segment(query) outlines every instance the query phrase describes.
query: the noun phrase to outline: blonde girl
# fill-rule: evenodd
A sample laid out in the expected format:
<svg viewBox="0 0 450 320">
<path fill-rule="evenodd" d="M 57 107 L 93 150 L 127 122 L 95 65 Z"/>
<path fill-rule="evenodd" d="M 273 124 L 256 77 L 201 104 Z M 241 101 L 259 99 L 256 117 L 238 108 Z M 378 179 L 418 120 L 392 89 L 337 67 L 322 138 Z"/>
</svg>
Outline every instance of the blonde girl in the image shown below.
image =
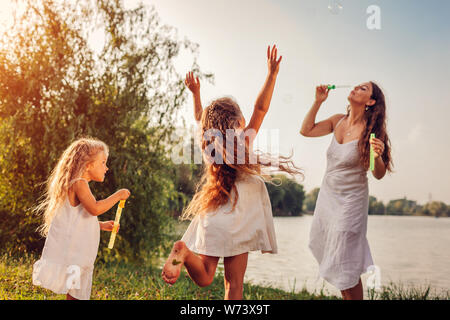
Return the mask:
<svg viewBox="0 0 450 320">
<path fill-rule="evenodd" d="M 47 186 L 43 201 L 36 206 L 35 210 L 43 214 L 44 222 L 39 231 L 46 239 L 41 258 L 33 265 L 33 284 L 53 291 L 58 294 L 66 294 L 66 300 L 82 299 L 86 300 L 90 299 L 94 263 L 97 255 L 100 237 L 100 230 L 111 231 L 114 221 L 99 222 L 97 217 L 112 208 L 118 201 L 127 199 L 131 193 L 127 190 L 121 189 L 106 199 L 102 200 L 96 200 L 89 187 L 90 181 L 103 182 L 107 171 L 108 147 L 104 142 L 91 138 L 83 138 L 74 142 L 65 150 L 51 174 L 47 182 Z"/>
<path fill-rule="evenodd" d="M 269 108 L 280 64 L 282 58 L 277 59 L 277 48 L 267 48 L 268 75 L 255 104 L 254 111 L 248 126 L 238 105 L 230 98 L 215 99 L 204 111 L 201 105 L 199 80 L 190 73 L 186 76 L 186 84 L 193 94 L 195 119 L 200 122 L 202 135 L 201 148 L 206 164 L 197 192 L 181 217 L 192 221 L 181 240 L 176 242 L 163 268 L 162 277 L 168 284 L 174 284 L 178 279 L 182 266 L 185 266 L 192 280 L 200 287 L 209 286 L 213 280 L 219 258 L 224 257 L 224 275 L 225 299 L 242 299 L 244 275 L 247 267 L 248 251 L 258 251 L 276 253 L 277 247 L 270 201 L 262 175 L 262 167 L 269 168 L 272 163 L 252 153 L 251 145 Z M 292 174 L 299 173 L 290 160 L 280 156 L 278 169 Z M 238 133 L 230 139 L 227 134 L 231 130 Z"/>
</svg>

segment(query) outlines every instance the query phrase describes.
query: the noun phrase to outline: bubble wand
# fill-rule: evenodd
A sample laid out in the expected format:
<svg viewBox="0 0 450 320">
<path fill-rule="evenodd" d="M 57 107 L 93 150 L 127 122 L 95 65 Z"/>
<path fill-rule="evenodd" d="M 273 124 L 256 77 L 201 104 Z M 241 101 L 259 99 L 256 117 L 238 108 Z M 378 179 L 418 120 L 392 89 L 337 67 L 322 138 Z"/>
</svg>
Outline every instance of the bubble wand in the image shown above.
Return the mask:
<svg viewBox="0 0 450 320">
<path fill-rule="evenodd" d="M 343 88 L 351 88 L 351 86 L 349 85 L 328 85 L 328 90 Z"/>
<path fill-rule="evenodd" d="M 120 200 L 119 204 L 117 208 L 114 224 L 109 243 L 108 248 L 111 249 L 113 248 L 117 232 L 118 232 L 118 227 L 123 207 L 124 208 L 126 200 Z"/>
<path fill-rule="evenodd" d="M 370 170 L 373 171 L 374 171 L 375 164 L 374 153 L 373 147 L 371 145 L 370 152 Z M 375 138 L 375 133 L 371 133 L 370 138 L 371 139 Z"/>
</svg>

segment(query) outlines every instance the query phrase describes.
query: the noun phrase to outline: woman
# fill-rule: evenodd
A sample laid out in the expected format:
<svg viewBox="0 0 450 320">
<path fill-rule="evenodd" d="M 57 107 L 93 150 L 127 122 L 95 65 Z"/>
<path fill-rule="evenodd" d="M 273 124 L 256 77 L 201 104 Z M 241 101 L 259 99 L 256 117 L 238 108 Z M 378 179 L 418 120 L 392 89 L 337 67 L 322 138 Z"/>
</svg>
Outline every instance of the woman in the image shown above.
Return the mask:
<svg viewBox="0 0 450 320">
<path fill-rule="evenodd" d="M 355 87 L 348 97 L 349 105 L 346 114 L 337 114 L 316 124 L 315 118 L 320 107 L 327 98 L 329 91 L 328 86 L 324 85 L 316 87 L 316 100 L 303 121 L 301 135 L 308 137 L 318 137 L 333 133 L 333 138 L 327 152 L 327 168 L 317 200 L 311 229 L 309 246 L 319 265 L 320 276 L 339 289 L 345 300 L 363 299 L 363 290 L 360 277 L 373 263 L 366 235 L 368 214 L 368 184 L 367 175 L 370 159 L 370 147 L 374 150 L 375 164 L 372 174 L 377 180 L 382 179 L 387 171 L 392 171 L 392 161 L 390 153 L 390 143 L 386 130 L 386 107 L 384 94 L 374 82 L 365 82 Z M 370 133 L 375 133 L 376 138 L 370 139 Z"/>
</svg>

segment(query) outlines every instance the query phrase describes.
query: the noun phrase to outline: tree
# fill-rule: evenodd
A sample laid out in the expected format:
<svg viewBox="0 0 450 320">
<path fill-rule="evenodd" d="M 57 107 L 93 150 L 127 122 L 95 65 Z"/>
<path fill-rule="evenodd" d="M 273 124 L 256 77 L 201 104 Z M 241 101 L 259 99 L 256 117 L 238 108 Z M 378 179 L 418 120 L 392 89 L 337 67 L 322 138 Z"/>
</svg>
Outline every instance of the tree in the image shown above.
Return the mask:
<svg viewBox="0 0 450 320">
<path fill-rule="evenodd" d="M 22 14 L 18 14 L 14 25 L 0 40 L 0 170 L 0 240 L 3 246 L 18 250 L 40 250 L 44 242 L 34 231 L 41 221 L 30 210 L 42 193 L 44 182 L 64 149 L 77 137 L 88 135 L 104 140 L 110 146 L 109 172 L 103 185 L 93 185 L 93 191 L 97 198 L 102 198 L 123 187 L 129 188 L 132 194 L 124 211 L 114 253 L 125 257 L 136 258 L 159 247 L 171 227 L 168 213 L 171 204 L 179 195 L 175 189 L 173 164 L 168 156 L 175 141 L 172 137 L 179 108 L 187 98 L 182 76 L 176 72 L 173 62 L 182 48 L 194 54 L 193 70 L 203 78 L 211 79 L 211 75 L 200 73 L 195 60 L 196 45 L 187 40 L 179 41 L 174 29 L 160 24 L 158 16 L 154 9 L 141 6 L 127 11 L 120 0 L 77 1 L 23 0 L 26 8 Z M 88 44 L 88 38 L 95 28 L 105 33 L 105 45 L 98 55 Z M 100 219 L 113 219 L 113 209 Z M 104 233 L 100 248 L 105 248 L 107 237 Z"/>
<path fill-rule="evenodd" d="M 304 203 L 304 211 L 311 213 L 313 213 L 314 212 L 320 188 L 315 188 L 305 195 L 307 196 L 306 197 Z"/>
<path fill-rule="evenodd" d="M 427 216 L 442 217 L 448 217 L 450 216 L 450 212 L 449 207 L 443 202 L 437 201 L 434 201 L 427 203 L 423 206 L 422 210 L 422 214 L 429 215 Z"/>
<path fill-rule="evenodd" d="M 385 213 L 385 207 L 382 201 L 378 201 L 376 197 L 372 196 L 369 196 L 369 209 L 368 214 L 371 215 L 384 215 Z"/>
<path fill-rule="evenodd" d="M 408 200 L 407 201 L 406 197 L 402 199 L 391 200 L 386 206 L 386 214 L 393 215 L 409 215 L 413 214 L 417 205 L 416 201 Z"/>
<path fill-rule="evenodd" d="M 198 155 L 201 161 L 201 150 L 197 142 L 194 138 L 196 128 L 192 127 L 189 133 L 186 128 L 178 130 L 180 136 L 184 136 L 188 142 L 187 144 L 181 142 L 178 146 L 173 149 L 174 157 L 178 160 L 174 160 L 175 164 L 173 169 L 175 178 L 175 188 L 178 193 L 178 198 L 171 203 L 171 208 L 172 216 L 176 217 L 180 216 L 185 206 L 187 206 L 197 190 L 201 177 L 204 168 L 203 163 L 198 164 Z M 195 154 L 197 154 L 197 160 L 196 158 Z"/>
<path fill-rule="evenodd" d="M 266 183 L 267 188 L 272 206 L 272 210 L 274 215 L 286 216 L 300 216 L 302 212 L 303 201 L 305 197 L 303 186 L 299 184 L 294 180 L 288 178 L 284 175 L 280 175 L 271 176 L 274 182 L 278 184 L 277 180 L 281 181 L 281 185 L 275 185 L 271 183 Z"/>
</svg>

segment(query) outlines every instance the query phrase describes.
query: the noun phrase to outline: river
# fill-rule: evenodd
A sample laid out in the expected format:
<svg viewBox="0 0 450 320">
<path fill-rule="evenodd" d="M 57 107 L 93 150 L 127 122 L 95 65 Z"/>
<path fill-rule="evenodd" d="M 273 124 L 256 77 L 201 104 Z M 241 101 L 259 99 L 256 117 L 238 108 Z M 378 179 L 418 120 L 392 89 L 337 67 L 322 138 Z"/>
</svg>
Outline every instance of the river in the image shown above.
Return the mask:
<svg viewBox="0 0 450 320">
<path fill-rule="evenodd" d="M 397 284 L 420 286 L 429 285 L 438 292 L 442 290 L 450 290 L 450 218 L 413 217 L 397 216 L 369 216 L 367 236 L 375 265 L 379 267 L 381 278 L 381 285 L 387 285 L 391 281 Z M 308 247 L 309 232 L 313 216 L 306 215 L 301 217 L 275 217 L 274 221 L 279 252 L 275 254 L 262 254 L 258 252 L 250 252 L 245 280 L 255 284 L 267 285 L 290 291 L 298 291 L 305 287 L 311 292 L 323 289 L 326 293 L 340 296 L 340 292 L 322 279 L 317 280 L 318 266 Z M 370 274 L 365 273 L 362 277 L 362 282 L 366 290 L 366 282 Z"/>
</svg>

